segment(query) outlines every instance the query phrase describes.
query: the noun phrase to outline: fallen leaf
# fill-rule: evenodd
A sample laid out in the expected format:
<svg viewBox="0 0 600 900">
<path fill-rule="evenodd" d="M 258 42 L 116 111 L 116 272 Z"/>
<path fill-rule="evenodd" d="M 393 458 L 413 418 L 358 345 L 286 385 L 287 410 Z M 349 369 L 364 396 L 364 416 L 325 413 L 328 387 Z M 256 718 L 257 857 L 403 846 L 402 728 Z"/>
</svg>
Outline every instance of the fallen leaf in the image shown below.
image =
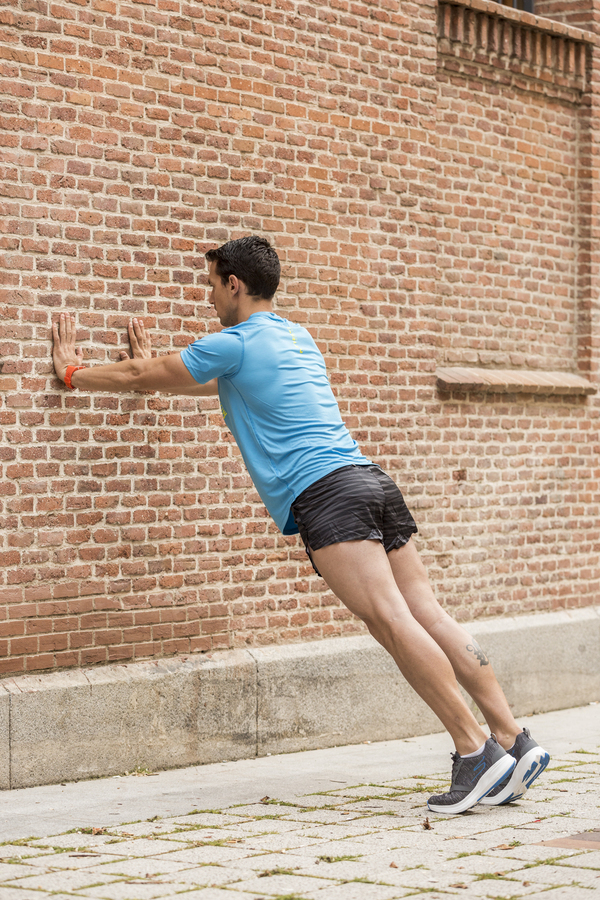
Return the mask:
<svg viewBox="0 0 600 900">
<path fill-rule="evenodd" d="M 270 799 L 271 798 L 267 795 L 260 799 L 261 804 L 262 803 L 265 803 L 269 801 Z"/>
<path fill-rule="evenodd" d="M 514 849 L 508 844 L 503 844 L 497 846 L 491 849 L 507 850 Z"/>
<path fill-rule="evenodd" d="M 398 868 L 397 864 L 395 862 L 391 862 L 390 864 L 390 868 Z"/>
<path fill-rule="evenodd" d="M 460 883 L 457 883 L 449 885 L 454 888 L 467 889 L 468 887 L 468 885 L 466 884 Z"/>
<path fill-rule="evenodd" d="M 531 884 L 531 882 L 527 881 L 525 881 L 521 884 L 524 886 L 530 886 Z"/>
<path fill-rule="evenodd" d="M 95 835 L 100 835 L 105 833 L 105 829 L 102 827 L 93 827 L 92 830 L 92 834 Z"/>
<path fill-rule="evenodd" d="M 506 874 L 503 872 L 493 872 L 494 876 L 501 877 L 502 877 Z"/>
<path fill-rule="evenodd" d="M 426 817 L 422 824 L 423 829 L 428 830 L 432 830 L 432 826 L 429 821 L 428 817 Z"/>
</svg>

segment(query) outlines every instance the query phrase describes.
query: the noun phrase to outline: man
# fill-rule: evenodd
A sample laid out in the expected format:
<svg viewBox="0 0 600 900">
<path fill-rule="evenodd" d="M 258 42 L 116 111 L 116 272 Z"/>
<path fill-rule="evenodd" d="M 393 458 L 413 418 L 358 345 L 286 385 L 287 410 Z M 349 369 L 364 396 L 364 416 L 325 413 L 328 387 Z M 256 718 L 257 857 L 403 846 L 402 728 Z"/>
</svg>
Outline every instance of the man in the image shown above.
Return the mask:
<svg viewBox="0 0 600 900">
<path fill-rule="evenodd" d="M 198 396 L 219 395 L 225 420 L 234 436 L 259 494 L 283 534 L 300 532 L 313 566 L 347 607 L 366 623 L 372 635 L 389 651 L 406 679 L 439 717 L 455 742 L 451 791 L 428 800 L 432 812 L 458 814 L 480 802 L 496 806 L 520 798 L 549 762 L 548 754 L 517 726 L 488 660 L 476 641 L 438 605 L 411 537 L 418 530 L 398 488 L 380 468 L 364 457 L 345 427 L 327 378 L 324 360 L 307 330 L 273 313 L 272 302 L 281 276 L 278 256 L 265 239 L 245 237 L 208 252 L 210 300 L 224 329 L 191 344 L 182 352 L 152 359 L 143 322 L 134 319 L 128 327 L 134 358 L 105 366 L 83 367 L 81 351 L 75 348 L 75 319 L 64 313 L 53 327 L 55 370 L 68 387 L 88 391 L 157 391 Z M 457 679 L 475 700 L 492 733 L 488 739 L 461 696 Z"/>
</svg>

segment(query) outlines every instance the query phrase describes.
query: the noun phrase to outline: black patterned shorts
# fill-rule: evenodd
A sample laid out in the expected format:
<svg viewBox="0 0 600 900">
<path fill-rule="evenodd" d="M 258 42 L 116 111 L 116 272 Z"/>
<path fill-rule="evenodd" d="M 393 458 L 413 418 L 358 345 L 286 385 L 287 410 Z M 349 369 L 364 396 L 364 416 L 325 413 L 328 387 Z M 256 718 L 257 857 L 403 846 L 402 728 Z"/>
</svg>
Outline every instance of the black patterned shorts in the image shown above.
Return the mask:
<svg viewBox="0 0 600 900">
<path fill-rule="evenodd" d="M 416 524 L 396 484 L 377 465 L 366 465 L 351 465 L 335 470 L 306 488 L 292 504 L 291 510 L 314 569 L 319 575 L 310 552 L 335 543 L 357 540 L 376 540 L 382 543 L 386 553 L 406 544 L 412 535 L 418 531 Z"/>
</svg>

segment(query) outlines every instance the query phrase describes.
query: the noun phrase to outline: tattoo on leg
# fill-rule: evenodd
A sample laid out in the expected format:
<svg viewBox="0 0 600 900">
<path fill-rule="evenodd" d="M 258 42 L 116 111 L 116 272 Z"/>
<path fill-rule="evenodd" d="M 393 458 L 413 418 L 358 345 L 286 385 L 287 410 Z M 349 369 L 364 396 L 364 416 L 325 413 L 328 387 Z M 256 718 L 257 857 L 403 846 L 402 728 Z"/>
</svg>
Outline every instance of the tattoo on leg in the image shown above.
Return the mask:
<svg viewBox="0 0 600 900">
<path fill-rule="evenodd" d="M 466 646 L 466 651 L 474 653 L 476 658 L 479 660 L 480 666 L 485 666 L 489 664 L 489 660 L 486 654 L 475 640 L 473 640 L 472 643 Z"/>
</svg>

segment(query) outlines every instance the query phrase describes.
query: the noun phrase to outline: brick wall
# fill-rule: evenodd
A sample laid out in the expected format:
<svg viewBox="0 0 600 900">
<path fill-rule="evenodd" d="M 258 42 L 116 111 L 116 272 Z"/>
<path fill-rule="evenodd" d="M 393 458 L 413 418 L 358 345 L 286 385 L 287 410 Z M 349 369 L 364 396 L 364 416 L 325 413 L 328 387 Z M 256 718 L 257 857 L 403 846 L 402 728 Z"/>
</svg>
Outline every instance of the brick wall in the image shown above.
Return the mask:
<svg viewBox="0 0 600 900">
<path fill-rule="evenodd" d="M 535 0 L 535 11 L 537 15 L 550 18 L 578 28 L 596 30 L 600 20 L 600 3 L 596 0 Z"/>
<path fill-rule="evenodd" d="M 25 0 L 0 12 L 2 215 L 2 502 L 0 672 L 6 673 L 323 637 L 361 629 L 313 573 L 296 538 L 282 538 L 266 515 L 212 399 L 67 393 L 51 374 L 49 324 L 61 309 L 75 311 L 87 361 L 117 359 L 130 315 L 143 315 L 159 352 L 174 351 L 218 327 L 205 302 L 203 253 L 209 246 L 251 232 L 270 236 L 284 263 L 277 309 L 309 327 L 324 352 L 345 419 L 365 452 L 384 464 L 400 483 L 421 527 L 420 543 L 440 598 L 462 618 L 595 602 L 600 580 L 596 400 L 438 393 L 434 368 L 445 361 L 580 371 L 583 321 L 591 378 L 594 371 L 592 260 L 582 283 L 581 122 L 590 130 L 590 90 L 581 70 L 553 72 L 550 91 L 535 90 L 539 75 L 514 70 L 514 54 L 491 64 L 473 56 L 467 34 L 447 33 L 435 0 L 320 4 L 273 0 L 261 3 L 65 2 L 59 5 Z M 523 15 L 482 0 L 450 4 L 504 23 Z"/>
<path fill-rule="evenodd" d="M 589 108 L 595 49 L 581 33 L 553 27 L 530 16 L 498 10 L 497 4 L 466 0 L 441 4 L 439 19 L 437 125 L 439 156 L 439 275 L 436 313 L 438 362 L 492 368 L 579 371 L 595 377 L 598 281 L 589 217 L 593 199 L 588 154 L 597 127 Z M 600 570 L 593 552 L 598 538 L 598 469 L 595 463 L 597 400 L 453 392 L 435 411 L 434 467 L 423 493 L 430 508 L 426 513 L 428 549 L 435 548 L 433 570 L 448 602 L 460 613 L 467 597 L 471 616 L 565 607 L 597 601 Z"/>
<path fill-rule="evenodd" d="M 439 195 L 441 220 L 438 235 L 443 358 L 445 362 L 568 370 L 577 367 L 578 289 L 577 233 L 578 229 L 578 151 L 583 127 L 581 97 L 584 86 L 587 45 L 564 38 L 548 61 L 533 31 L 511 22 L 510 47 L 504 47 L 505 36 L 499 27 L 505 20 L 459 6 L 443 6 L 438 59 L 437 129 L 440 155 Z"/>
</svg>

